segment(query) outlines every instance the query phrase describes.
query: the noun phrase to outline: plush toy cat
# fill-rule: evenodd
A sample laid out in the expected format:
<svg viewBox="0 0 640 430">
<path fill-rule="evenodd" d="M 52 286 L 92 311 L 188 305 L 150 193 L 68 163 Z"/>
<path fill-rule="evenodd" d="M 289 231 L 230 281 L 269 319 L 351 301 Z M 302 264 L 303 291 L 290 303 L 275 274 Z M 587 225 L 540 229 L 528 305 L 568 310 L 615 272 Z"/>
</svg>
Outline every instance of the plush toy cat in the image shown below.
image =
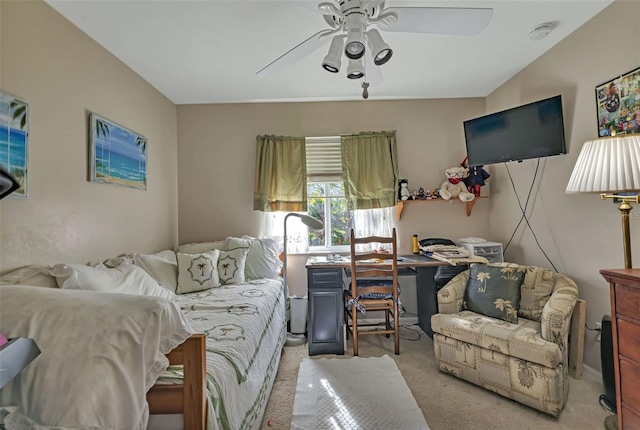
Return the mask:
<svg viewBox="0 0 640 430">
<path fill-rule="evenodd" d="M 401 179 L 398 181 L 399 183 L 398 200 L 413 200 L 413 196 L 411 192 L 408 187 L 408 180 L 406 179 Z"/>
</svg>

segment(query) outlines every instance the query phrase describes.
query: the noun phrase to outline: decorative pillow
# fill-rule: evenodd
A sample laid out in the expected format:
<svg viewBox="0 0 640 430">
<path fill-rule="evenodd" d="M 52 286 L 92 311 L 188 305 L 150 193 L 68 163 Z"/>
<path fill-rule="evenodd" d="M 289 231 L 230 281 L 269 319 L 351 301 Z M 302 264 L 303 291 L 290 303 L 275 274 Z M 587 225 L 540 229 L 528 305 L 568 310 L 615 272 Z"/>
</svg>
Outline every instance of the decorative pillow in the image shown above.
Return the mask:
<svg viewBox="0 0 640 430">
<path fill-rule="evenodd" d="M 44 287 L 54 288 L 58 288 L 57 282 L 55 277 L 49 274 L 52 266 L 46 265 L 30 265 L 12 271 L 4 275 L 0 279 L 0 284 L 24 285 Z"/>
<path fill-rule="evenodd" d="M 177 248 L 177 252 L 186 253 L 191 253 L 195 254 L 198 253 L 202 253 L 216 249 L 221 250 L 225 248 L 226 240 L 221 241 L 196 243 L 192 243 L 181 245 Z"/>
<path fill-rule="evenodd" d="M 175 294 L 158 285 L 156 281 L 143 269 L 131 264 L 122 264 L 114 268 L 108 268 L 101 264 L 95 267 L 78 264 L 55 264 L 50 273 L 55 276 L 59 287 L 65 289 L 75 289 L 127 294 L 157 296 L 171 300 L 175 299 Z"/>
<path fill-rule="evenodd" d="M 173 292 L 175 292 L 177 286 L 178 268 L 175 251 L 169 250 L 153 254 L 134 254 L 133 258 L 136 265 L 142 268 L 154 278 L 159 285 Z"/>
<path fill-rule="evenodd" d="M 176 293 L 182 294 L 204 290 L 219 287 L 220 283 L 218 268 L 218 264 L 220 251 L 216 249 L 207 252 L 195 254 L 176 252 L 178 271 L 177 284 Z"/>
<path fill-rule="evenodd" d="M 465 292 L 465 308 L 483 315 L 503 320 L 512 323 L 518 323 L 517 313 L 520 300 L 520 288 L 524 278 L 526 267 L 522 268 L 493 266 L 485 264 L 472 264 L 469 273 L 469 278 Z"/>
<path fill-rule="evenodd" d="M 227 238 L 225 249 L 248 248 L 248 251 L 245 266 L 245 275 L 246 279 L 258 279 L 265 278 L 278 279 L 282 264 L 279 257 L 283 247 L 282 240 L 276 237 L 253 238 L 249 236 L 243 236 L 242 238 L 232 237 Z"/>
<path fill-rule="evenodd" d="M 245 270 L 247 254 L 249 249 L 244 247 L 220 251 L 218 263 L 218 269 L 220 282 L 223 284 L 240 284 L 245 282 Z"/>
</svg>

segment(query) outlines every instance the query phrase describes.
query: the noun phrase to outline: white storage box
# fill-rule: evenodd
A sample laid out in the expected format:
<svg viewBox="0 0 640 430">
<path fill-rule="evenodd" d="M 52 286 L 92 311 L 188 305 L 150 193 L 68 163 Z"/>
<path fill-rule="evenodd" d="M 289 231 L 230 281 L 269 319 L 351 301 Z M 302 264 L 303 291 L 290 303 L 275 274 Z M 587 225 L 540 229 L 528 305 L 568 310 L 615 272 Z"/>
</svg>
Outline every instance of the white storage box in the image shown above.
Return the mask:
<svg viewBox="0 0 640 430">
<path fill-rule="evenodd" d="M 292 334 L 304 334 L 306 330 L 308 298 L 307 296 L 290 296 L 290 312 L 291 310 L 290 329 Z"/>
<path fill-rule="evenodd" d="M 461 246 L 467 249 L 474 255 L 484 257 L 488 259 L 490 263 L 499 262 L 503 262 L 503 251 L 501 243 L 493 242 L 483 242 L 479 243 L 459 243 L 458 246 Z"/>
</svg>

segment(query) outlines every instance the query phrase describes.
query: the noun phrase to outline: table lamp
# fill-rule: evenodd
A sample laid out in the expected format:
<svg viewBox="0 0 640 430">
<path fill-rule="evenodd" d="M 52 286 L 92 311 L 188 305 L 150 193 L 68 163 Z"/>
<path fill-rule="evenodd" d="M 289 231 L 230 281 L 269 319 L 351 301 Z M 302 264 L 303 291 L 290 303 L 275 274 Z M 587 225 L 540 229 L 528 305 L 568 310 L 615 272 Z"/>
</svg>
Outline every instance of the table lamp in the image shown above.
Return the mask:
<svg viewBox="0 0 640 430">
<path fill-rule="evenodd" d="M 620 203 L 618 208 L 621 212 L 625 268 L 632 268 L 629 219 L 629 214 L 632 209 L 631 202 L 640 203 L 640 135 L 623 135 L 619 136 L 598 139 L 584 143 L 575 165 L 565 193 L 599 193 L 602 200 L 611 198 Z"/>
<path fill-rule="evenodd" d="M 306 214 L 296 213 L 288 213 L 284 219 L 284 234 L 283 265 L 283 278 L 286 289 L 287 287 L 287 245 L 288 241 L 287 230 L 287 221 L 289 217 L 295 217 L 300 218 L 301 221 L 310 228 L 314 230 L 319 230 L 324 228 L 323 222 Z M 304 334 L 298 336 L 288 333 L 285 345 L 288 346 L 295 346 L 304 344 L 305 340 Z"/>
</svg>

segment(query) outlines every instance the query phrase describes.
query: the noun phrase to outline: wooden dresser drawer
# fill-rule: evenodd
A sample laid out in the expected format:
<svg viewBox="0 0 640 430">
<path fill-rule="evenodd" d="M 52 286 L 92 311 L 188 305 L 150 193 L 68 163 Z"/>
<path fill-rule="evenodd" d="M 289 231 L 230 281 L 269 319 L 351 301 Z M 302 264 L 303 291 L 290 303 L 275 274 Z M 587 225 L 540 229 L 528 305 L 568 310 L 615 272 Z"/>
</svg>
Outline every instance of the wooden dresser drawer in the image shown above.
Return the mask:
<svg viewBox="0 0 640 430">
<path fill-rule="evenodd" d="M 640 315 L 638 315 L 638 311 L 640 308 L 640 290 L 635 288 L 630 287 L 618 284 L 615 285 L 616 305 L 616 311 L 617 315 L 631 318 L 636 320 L 640 319 Z"/>
<path fill-rule="evenodd" d="M 619 319 L 617 320 L 618 338 L 618 351 L 619 355 L 625 356 L 640 363 L 640 326 Z"/>
<path fill-rule="evenodd" d="M 640 403 L 640 369 L 634 365 L 623 359 L 619 361 L 620 367 L 621 392 L 622 402 L 637 407 Z"/>
<path fill-rule="evenodd" d="M 623 406 L 622 409 L 622 416 L 623 430 L 636 430 L 640 429 L 640 417 L 632 411 Z"/>
</svg>

